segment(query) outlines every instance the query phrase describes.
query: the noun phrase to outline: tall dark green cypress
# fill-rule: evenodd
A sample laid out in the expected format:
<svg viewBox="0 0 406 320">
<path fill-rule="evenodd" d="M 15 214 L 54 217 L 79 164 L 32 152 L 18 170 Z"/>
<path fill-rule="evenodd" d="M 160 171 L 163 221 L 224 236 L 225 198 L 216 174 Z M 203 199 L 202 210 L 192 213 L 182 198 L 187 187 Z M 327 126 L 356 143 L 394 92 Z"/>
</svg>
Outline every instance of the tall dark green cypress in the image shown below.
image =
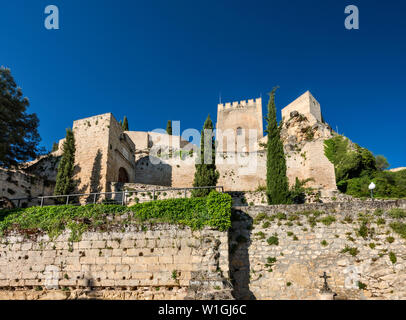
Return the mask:
<svg viewBox="0 0 406 320">
<path fill-rule="evenodd" d="M 122 122 L 122 127 L 124 131 L 129 131 L 129 127 L 127 118 L 128 117 L 124 116 L 123 123 Z"/>
<path fill-rule="evenodd" d="M 216 186 L 219 177 L 219 173 L 216 169 L 215 160 L 215 143 L 213 133 L 213 124 L 210 118 L 210 115 L 208 115 L 201 132 L 201 144 L 196 164 L 195 165 L 196 171 L 195 171 L 193 187 Z M 206 196 L 210 193 L 211 189 L 197 189 L 192 191 L 192 196 L 197 197 L 201 197 Z M 211 140 L 211 150 L 205 150 L 205 134 L 211 135 L 210 142 Z M 205 162 L 212 162 L 210 163 L 203 163 Z"/>
<path fill-rule="evenodd" d="M 267 194 L 268 204 L 286 204 L 291 203 L 288 180 L 286 173 L 286 162 L 283 148 L 283 144 L 280 137 L 280 129 L 278 125 L 276 117 L 275 94 L 277 87 L 276 87 L 271 91 L 268 106 L 267 123 L 267 127 L 266 131 L 268 135 L 267 148 Z"/>
<path fill-rule="evenodd" d="M 168 120 L 166 128 L 166 131 L 168 135 L 172 135 L 172 124 L 171 120 Z"/>
<path fill-rule="evenodd" d="M 54 195 L 65 195 L 72 194 L 75 188 L 75 183 L 73 179 L 74 172 L 75 154 L 76 149 L 74 135 L 71 129 L 66 129 L 66 139 L 63 144 L 63 150 L 62 157 L 58 166 L 58 170 L 57 174 L 55 190 L 54 191 Z"/>
</svg>

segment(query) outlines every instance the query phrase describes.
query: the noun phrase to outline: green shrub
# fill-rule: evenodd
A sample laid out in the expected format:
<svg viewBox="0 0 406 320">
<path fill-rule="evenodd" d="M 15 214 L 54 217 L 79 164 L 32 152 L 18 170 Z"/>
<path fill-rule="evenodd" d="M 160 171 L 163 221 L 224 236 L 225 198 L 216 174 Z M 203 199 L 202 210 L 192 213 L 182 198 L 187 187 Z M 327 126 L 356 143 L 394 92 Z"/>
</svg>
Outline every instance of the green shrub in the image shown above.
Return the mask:
<svg viewBox="0 0 406 320">
<path fill-rule="evenodd" d="M 346 245 L 344 249 L 340 252 L 343 253 L 348 253 L 353 256 L 356 256 L 359 252 L 359 250 L 355 247 L 350 247 Z"/>
<path fill-rule="evenodd" d="M 394 237 L 387 237 L 386 240 L 388 243 L 393 243 L 395 241 Z"/>
<path fill-rule="evenodd" d="M 406 239 L 406 223 L 396 222 L 394 222 L 390 224 L 390 226 L 393 230 L 394 232 L 398 233 L 401 237 Z"/>
<path fill-rule="evenodd" d="M 262 212 L 260 213 L 258 213 L 256 217 L 254 219 L 254 224 L 258 224 L 265 219 L 269 217 L 268 216 L 266 213 Z"/>
<path fill-rule="evenodd" d="M 390 252 L 389 252 L 389 258 L 393 265 L 394 264 L 397 262 L 397 258 L 395 254 L 396 253 Z"/>
<path fill-rule="evenodd" d="M 272 272 L 273 271 L 272 268 L 274 264 L 275 264 L 277 260 L 276 257 L 268 257 L 267 260 L 267 264 L 266 262 L 265 267 L 269 268 L 268 269 L 268 272 Z"/>
<path fill-rule="evenodd" d="M 287 217 L 285 213 L 282 213 L 280 212 L 276 214 L 276 218 L 279 220 L 286 220 Z"/>
<path fill-rule="evenodd" d="M 265 235 L 261 230 L 260 232 L 253 234 L 259 238 L 257 239 L 265 239 Z"/>
<path fill-rule="evenodd" d="M 209 226 L 225 232 L 231 225 L 231 214 L 232 200 L 230 195 L 212 191 L 206 198 L 187 198 L 160 200 L 136 204 L 130 207 L 118 205 L 108 205 L 100 204 L 81 206 L 66 205 L 41 207 L 33 207 L 22 209 L 0 210 L 0 233 L 3 234 L 9 230 L 33 231 L 45 232 L 52 238 L 57 236 L 67 229 L 71 230 L 71 241 L 78 241 L 82 233 L 90 229 L 100 228 L 105 229 L 108 225 L 117 224 L 141 223 L 145 221 L 172 223 L 190 226 L 193 230 Z M 129 216 L 119 223 L 108 217 L 125 215 Z"/>
<path fill-rule="evenodd" d="M 275 232 L 275 234 L 267 239 L 267 243 L 270 245 L 279 245 L 279 240 L 277 235 Z"/>
<path fill-rule="evenodd" d="M 368 227 L 366 222 L 362 222 L 362 223 L 360 227 L 357 231 L 357 235 L 360 236 L 365 239 L 369 236 L 371 232 Z"/>
<path fill-rule="evenodd" d="M 329 215 L 329 216 L 324 217 L 320 219 L 320 223 L 321 221 L 324 225 L 328 226 L 332 224 L 332 223 L 336 221 L 336 218 L 333 216 Z"/>
<path fill-rule="evenodd" d="M 377 225 L 385 225 L 386 223 L 385 219 L 383 218 L 378 218 L 376 222 Z"/>
<path fill-rule="evenodd" d="M 368 286 L 360 281 L 358 281 L 358 286 L 360 290 L 365 290 L 367 287 Z"/>
<path fill-rule="evenodd" d="M 270 222 L 268 221 L 267 221 L 263 223 L 262 228 L 266 229 L 267 228 L 270 226 Z"/>
<path fill-rule="evenodd" d="M 377 209 L 374 211 L 374 215 L 377 216 L 382 216 L 384 212 L 383 209 Z"/>
<path fill-rule="evenodd" d="M 389 209 L 388 215 L 392 218 L 397 219 L 401 219 L 406 217 L 406 210 L 405 210 L 398 208 L 394 208 L 390 210 Z"/>
<path fill-rule="evenodd" d="M 329 243 L 325 240 L 321 241 L 321 243 L 322 246 L 327 246 L 328 244 Z"/>
</svg>

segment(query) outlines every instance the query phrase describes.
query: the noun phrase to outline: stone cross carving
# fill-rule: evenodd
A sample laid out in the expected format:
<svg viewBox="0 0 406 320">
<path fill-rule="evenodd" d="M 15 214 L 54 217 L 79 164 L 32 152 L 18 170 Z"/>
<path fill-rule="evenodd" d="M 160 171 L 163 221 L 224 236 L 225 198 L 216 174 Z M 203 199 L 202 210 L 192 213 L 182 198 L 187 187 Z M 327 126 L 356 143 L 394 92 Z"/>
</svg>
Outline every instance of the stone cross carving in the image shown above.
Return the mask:
<svg viewBox="0 0 406 320">
<path fill-rule="evenodd" d="M 333 291 L 329 288 L 327 281 L 328 278 L 331 278 L 331 276 L 327 276 L 326 272 L 325 272 L 322 274 L 324 275 L 319 277 L 324 279 L 324 284 L 321 290 L 322 293 L 329 293 Z"/>
</svg>

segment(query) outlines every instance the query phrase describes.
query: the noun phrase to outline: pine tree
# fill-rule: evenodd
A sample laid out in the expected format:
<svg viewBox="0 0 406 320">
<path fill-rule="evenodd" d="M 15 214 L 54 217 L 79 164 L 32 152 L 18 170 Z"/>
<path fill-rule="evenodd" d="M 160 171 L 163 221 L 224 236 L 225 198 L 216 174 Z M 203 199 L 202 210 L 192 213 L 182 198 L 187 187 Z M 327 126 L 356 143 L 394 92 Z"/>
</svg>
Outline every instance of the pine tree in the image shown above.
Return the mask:
<svg viewBox="0 0 406 320">
<path fill-rule="evenodd" d="M 8 168 L 8 167 L 17 166 L 19 161 L 26 161 L 35 158 L 45 150 L 38 148 L 40 137 L 37 130 L 39 123 L 39 119 L 35 113 L 31 114 L 25 113 L 29 105 L 29 100 L 23 96 L 22 90 L 16 84 L 10 70 L 0 66 L 0 166 Z"/>
<path fill-rule="evenodd" d="M 127 118 L 128 117 L 124 116 L 123 123 L 122 122 L 122 127 L 124 131 L 129 131 L 129 127 Z"/>
<path fill-rule="evenodd" d="M 203 127 L 201 134 L 201 142 L 200 151 L 195 165 L 196 171 L 195 171 L 193 187 L 216 186 L 219 177 L 219 173 L 216 169 L 215 160 L 215 143 L 213 135 L 213 124 L 210 118 L 210 115 L 208 115 Z M 192 191 L 192 196 L 197 197 L 201 197 L 206 196 L 213 190 L 207 189 L 197 189 Z M 205 134 L 211 135 L 211 148 L 205 149 Z"/>
<path fill-rule="evenodd" d="M 66 139 L 63 144 L 63 150 L 62 157 L 58 166 L 58 170 L 57 174 L 55 190 L 54 191 L 54 195 L 65 195 L 72 194 L 75 188 L 75 184 L 73 179 L 75 158 L 75 152 L 76 150 L 75 145 L 75 141 L 73 133 L 71 129 L 66 129 Z"/>
<path fill-rule="evenodd" d="M 288 180 L 286 173 L 286 161 L 282 142 L 280 136 L 280 129 L 278 125 L 276 117 L 275 94 L 277 87 L 276 87 L 271 91 L 268 105 L 267 126 L 268 141 L 267 142 L 267 194 L 268 204 L 286 204 L 291 203 Z"/>
<path fill-rule="evenodd" d="M 171 120 L 168 120 L 167 124 L 166 131 L 168 135 L 172 135 L 172 124 Z"/>
</svg>

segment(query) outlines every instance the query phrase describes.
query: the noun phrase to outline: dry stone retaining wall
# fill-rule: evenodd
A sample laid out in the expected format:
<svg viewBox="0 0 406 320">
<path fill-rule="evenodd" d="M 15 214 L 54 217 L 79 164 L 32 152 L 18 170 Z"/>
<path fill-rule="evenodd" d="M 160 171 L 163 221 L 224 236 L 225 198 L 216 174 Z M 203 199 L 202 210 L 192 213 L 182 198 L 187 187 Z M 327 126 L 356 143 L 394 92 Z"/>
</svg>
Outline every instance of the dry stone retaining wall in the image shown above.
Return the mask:
<svg viewBox="0 0 406 320">
<path fill-rule="evenodd" d="M 80 242 L 70 242 L 68 232 L 52 241 L 46 234 L 30 240 L 22 235 L 15 234 L 3 238 L 0 247 L 0 299 L 38 299 L 89 298 L 94 297 L 108 299 L 210 299 L 214 297 L 231 298 L 230 291 L 225 277 L 228 273 L 228 247 L 227 234 L 212 230 L 192 231 L 188 228 L 182 228 L 171 225 L 163 224 L 151 226 L 146 231 L 140 227 L 114 232 L 88 232 L 83 234 Z"/>
<path fill-rule="evenodd" d="M 393 232 L 389 225 L 396 220 L 388 214 L 391 208 L 406 208 L 406 200 L 392 201 L 368 201 L 280 206 L 247 206 L 234 208 L 232 227 L 228 233 L 208 229 L 193 231 L 186 227 L 164 224 L 125 227 L 112 232 L 86 232 L 79 242 L 71 242 L 67 232 L 52 240 L 46 235 L 35 236 L 31 233 L 15 233 L 0 237 L 0 299 L 229 299 L 233 297 L 237 299 L 319 299 L 323 281 L 320 277 L 325 271 L 329 277 L 327 282 L 338 299 L 406 299 L 406 240 Z M 362 221 L 366 221 L 367 232 L 362 236 L 360 232 Z"/>
<path fill-rule="evenodd" d="M 230 272 L 234 290 L 234 296 L 239 299 L 321 299 L 320 291 L 324 282 L 320 277 L 325 271 L 329 277 L 328 282 L 337 299 L 406 299 L 406 239 L 402 238 L 390 228 L 389 224 L 395 220 L 388 215 L 387 211 L 392 208 L 406 208 L 406 201 L 386 201 L 296 205 L 281 206 L 236 207 L 235 216 L 230 234 Z M 367 222 L 368 234 L 365 239 L 359 233 L 362 216 Z M 310 212 L 325 212 L 316 219 L 324 221 L 312 226 Z M 381 216 L 374 214 L 376 209 L 381 209 L 386 213 Z M 303 211 L 309 211 L 308 217 Z M 276 215 L 282 218 L 270 218 Z M 328 221 L 334 216 L 335 221 Z M 347 252 L 342 251 L 347 247 Z"/>
</svg>

